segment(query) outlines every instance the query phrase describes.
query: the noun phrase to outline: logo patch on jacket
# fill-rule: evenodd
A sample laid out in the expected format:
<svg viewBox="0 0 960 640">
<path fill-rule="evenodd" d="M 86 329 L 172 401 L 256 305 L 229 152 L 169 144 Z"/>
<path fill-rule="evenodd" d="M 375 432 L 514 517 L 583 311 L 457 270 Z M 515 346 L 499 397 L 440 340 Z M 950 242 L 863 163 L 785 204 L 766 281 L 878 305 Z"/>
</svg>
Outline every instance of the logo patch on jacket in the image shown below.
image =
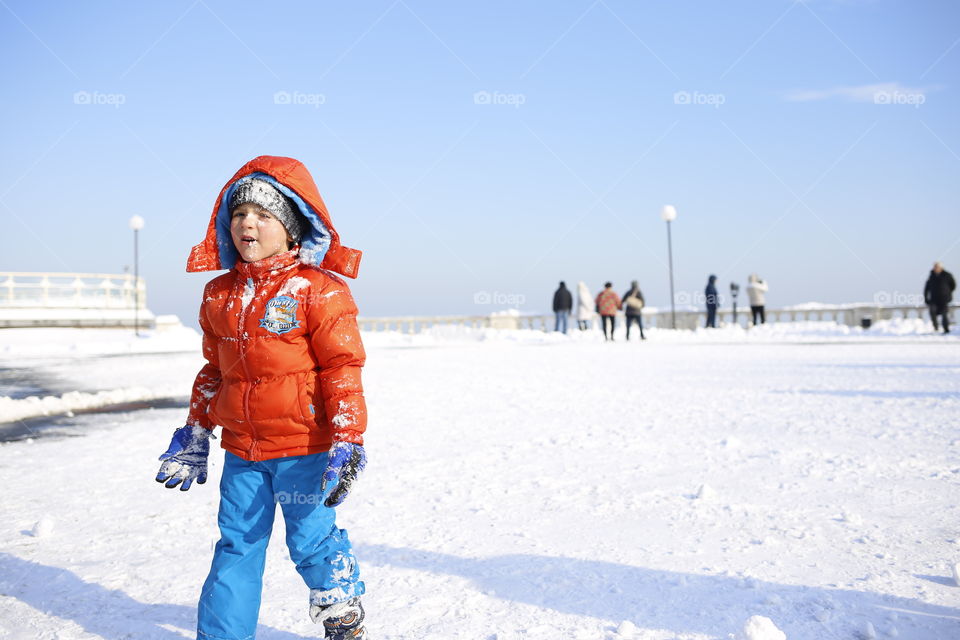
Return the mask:
<svg viewBox="0 0 960 640">
<path fill-rule="evenodd" d="M 277 296 L 268 301 L 265 306 L 265 313 L 259 324 L 260 327 L 277 334 L 283 334 L 300 326 L 296 313 L 298 305 L 298 301 L 288 296 Z"/>
</svg>

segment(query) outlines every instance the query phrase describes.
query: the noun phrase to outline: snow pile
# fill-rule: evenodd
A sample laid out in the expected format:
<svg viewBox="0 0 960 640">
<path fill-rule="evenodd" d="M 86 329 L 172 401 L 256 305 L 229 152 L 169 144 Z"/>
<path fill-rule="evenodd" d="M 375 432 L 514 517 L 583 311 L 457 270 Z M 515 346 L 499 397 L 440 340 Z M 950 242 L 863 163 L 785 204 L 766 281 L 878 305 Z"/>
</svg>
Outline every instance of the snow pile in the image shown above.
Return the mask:
<svg viewBox="0 0 960 640">
<path fill-rule="evenodd" d="M 48 515 L 44 515 L 41 519 L 34 524 L 30 531 L 30 535 L 37 538 L 50 536 L 53 532 L 54 528 L 54 519 Z"/>
<path fill-rule="evenodd" d="M 786 640 L 786 634 L 776 627 L 772 620 L 764 616 L 756 615 L 749 618 L 746 623 L 743 630 L 744 640 Z"/>
<path fill-rule="evenodd" d="M 192 369 L 195 374 L 202 365 L 199 333 L 176 322 L 161 330 L 144 332 L 139 337 L 130 329 L 74 329 L 62 328 L 0 329 L 0 369 L 7 372 L 0 380 L 0 424 L 43 416 L 67 415 L 107 407 L 189 396 L 192 377 L 184 380 L 182 372 Z M 180 373 L 172 377 L 171 368 Z"/>
<path fill-rule="evenodd" d="M 14 399 L 0 395 L 0 422 L 10 422 L 38 416 L 48 416 L 66 414 L 117 405 L 183 396 L 188 395 L 188 391 L 183 384 L 171 384 L 159 387 L 128 387 L 90 393 L 76 391 L 68 392 L 60 396 L 30 396 L 20 399 Z"/>
</svg>

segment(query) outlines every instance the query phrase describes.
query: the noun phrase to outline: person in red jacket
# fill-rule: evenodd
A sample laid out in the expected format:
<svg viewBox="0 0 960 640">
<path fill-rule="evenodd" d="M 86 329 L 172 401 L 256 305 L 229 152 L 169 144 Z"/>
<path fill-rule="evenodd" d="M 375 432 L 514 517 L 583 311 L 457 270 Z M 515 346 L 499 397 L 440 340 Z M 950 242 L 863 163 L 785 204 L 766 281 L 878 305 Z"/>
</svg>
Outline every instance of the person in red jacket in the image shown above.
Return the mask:
<svg viewBox="0 0 960 640">
<path fill-rule="evenodd" d="M 612 283 L 608 282 L 604 284 L 604 290 L 596 297 L 596 310 L 601 316 L 605 340 L 614 341 L 615 321 L 617 312 L 621 309 L 622 305 L 621 299 L 612 287 Z M 608 333 L 608 323 L 610 328 Z"/>
<path fill-rule="evenodd" d="M 361 252 L 342 246 L 312 177 L 301 163 L 291 158 L 261 156 L 247 163 L 227 182 L 216 201 L 204 241 L 192 248 L 187 271 L 230 269 L 206 284 L 199 316 L 206 363 L 196 377 L 185 427 L 177 429 L 155 480 L 182 491 L 206 481 L 209 444 L 214 426 L 222 426 L 221 443 L 225 450 L 218 520 L 221 535 L 198 604 L 198 640 L 249 639 L 256 634 L 266 550 L 279 502 L 286 526 L 286 541 L 291 558 L 310 591 L 309 612 L 314 622 L 323 622 L 327 640 L 366 639 L 360 596 L 366 591 L 346 531 L 336 526 L 334 508 L 343 501 L 366 461 L 363 440 L 367 418 L 360 373 L 366 357 L 356 321 L 357 309 L 347 284 L 337 274 L 356 277 Z"/>
</svg>

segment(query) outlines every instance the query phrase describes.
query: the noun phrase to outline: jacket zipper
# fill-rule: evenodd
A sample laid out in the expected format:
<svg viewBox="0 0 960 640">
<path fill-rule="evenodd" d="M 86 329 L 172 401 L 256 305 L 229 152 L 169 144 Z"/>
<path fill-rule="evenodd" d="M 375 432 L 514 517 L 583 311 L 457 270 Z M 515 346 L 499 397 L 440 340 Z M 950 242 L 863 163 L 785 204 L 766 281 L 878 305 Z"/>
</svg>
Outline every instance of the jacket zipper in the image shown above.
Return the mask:
<svg viewBox="0 0 960 640">
<path fill-rule="evenodd" d="M 255 425 L 252 420 L 249 408 L 249 398 L 255 381 L 251 379 L 251 374 L 246 359 L 246 337 L 245 327 L 249 312 L 253 305 L 252 298 L 241 311 L 238 327 L 238 343 L 240 347 L 240 357 L 243 367 L 247 384 L 243 396 L 243 410 L 244 418 L 251 431 L 252 440 L 247 456 L 254 460 L 259 456 L 259 443 Z M 254 291 L 254 279 L 247 277 L 246 286 Z"/>
</svg>

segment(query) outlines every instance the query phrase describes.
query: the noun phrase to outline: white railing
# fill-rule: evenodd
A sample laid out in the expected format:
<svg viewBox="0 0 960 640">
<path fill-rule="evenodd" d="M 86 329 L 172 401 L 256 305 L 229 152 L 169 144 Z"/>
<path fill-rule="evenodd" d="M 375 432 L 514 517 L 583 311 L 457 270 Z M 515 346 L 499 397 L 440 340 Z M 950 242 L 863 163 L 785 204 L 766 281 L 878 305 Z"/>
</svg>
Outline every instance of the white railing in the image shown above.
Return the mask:
<svg viewBox="0 0 960 640">
<path fill-rule="evenodd" d="M 22 308 L 105 309 L 134 309 L 135 305 L 140 309 L 146 309 L 146 287 L 143 277 L 134 282 L 134 276 L 129 274 L 52 273 L 11 272 L 0 272 L 0 308 Z"/>
<path fill-rule="evenodd" d="M 154 315 L 146 308 L 146 286 L 143 278 L 136 279 L 130 274 L 0 272 L 0 328 L 69 327 L 102 328 L 106 327 L 151 328 L 154 324 Z"/>
<path fill-rule="evenodd" d="M 365 318 L 357 318 L 361 331 L 396 331 L 408 334 L 415 334 L 431 327 L 442 326 L 553 331 L 555 319 L 553 315 L 489 315 L 485 316 L 404 316 Z M 872 323 L 897 318 L 927 318 L 929 312 L 927 306 L 905 306 L 872 305 L 868 306 L 829 306 L 798 309 L 766 309 L 766 323 L 814 321 L 830 321 L 850 326 L 862 326 L 863 320 L 868 318 Z M 677 311 L 676 316 L 676 329 L 691 330 L 705 325 L 706 311 Z M 644 327 L 671 328 L 672 322 L 670 310 L 648 309 L 643 312 Z M 752 327 L 749 307 L 744 310 L 738 309 L 736 323 L 746 328 Z M 717 324 L 733 324 L 733 312 L 729 309 L 717 311 Z M 960 305 L 950 305 L 950 316 L 954 318 Z M 570 327 L 576 327 L 576 318 L 572 314 L 569 319 Z"/>
</svg>

